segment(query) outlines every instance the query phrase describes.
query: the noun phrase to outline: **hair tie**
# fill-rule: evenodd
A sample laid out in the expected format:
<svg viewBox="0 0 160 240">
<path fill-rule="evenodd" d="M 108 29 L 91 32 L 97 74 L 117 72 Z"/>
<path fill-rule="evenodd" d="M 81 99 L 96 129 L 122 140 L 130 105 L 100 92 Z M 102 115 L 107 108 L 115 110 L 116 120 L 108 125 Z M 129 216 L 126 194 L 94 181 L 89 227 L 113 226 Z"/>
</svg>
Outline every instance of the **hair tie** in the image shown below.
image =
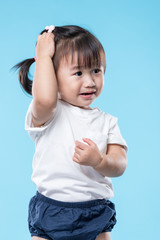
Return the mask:
<svg viewBox="0 0 160 240">
<path fill-rule="evenodd" d="M 34 58 L 35 62 L 37 58 L 35 56 Z"/>
<path fill-rule="evenodd" d="M 55 28 L 55 26 L 53 25 L 49 25 L 51 26 L 46 26 L 45 29 L 49 31 L 47 32 L 52 32 Z"/>
</svg>

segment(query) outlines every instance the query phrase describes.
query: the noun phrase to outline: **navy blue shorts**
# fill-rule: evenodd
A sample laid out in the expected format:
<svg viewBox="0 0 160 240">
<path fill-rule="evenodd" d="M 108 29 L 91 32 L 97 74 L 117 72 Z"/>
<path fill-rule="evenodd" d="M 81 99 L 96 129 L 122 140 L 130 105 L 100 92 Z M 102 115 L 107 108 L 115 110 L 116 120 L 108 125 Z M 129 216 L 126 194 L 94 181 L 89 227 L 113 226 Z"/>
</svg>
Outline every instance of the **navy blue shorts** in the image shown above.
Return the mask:
<svg viewBox="0 0 160 240">
<path fill-rule="evenodd" d="M 95 240 L 98 235 L 103 232 L 111 232 L 111 231 L 116 223 L 116 213 L 114 204 L 111 201 L 103 199 L 98 199 L 89 201 L 79 202 L 64 202 L 51 199 L 37 192 L 35 196 L 31 198 L 29 205 L 28 223 L 31 236 L 36 236 L 50 240 L 83 240 L 81 239 L 90 240 Z"/>
</svg>

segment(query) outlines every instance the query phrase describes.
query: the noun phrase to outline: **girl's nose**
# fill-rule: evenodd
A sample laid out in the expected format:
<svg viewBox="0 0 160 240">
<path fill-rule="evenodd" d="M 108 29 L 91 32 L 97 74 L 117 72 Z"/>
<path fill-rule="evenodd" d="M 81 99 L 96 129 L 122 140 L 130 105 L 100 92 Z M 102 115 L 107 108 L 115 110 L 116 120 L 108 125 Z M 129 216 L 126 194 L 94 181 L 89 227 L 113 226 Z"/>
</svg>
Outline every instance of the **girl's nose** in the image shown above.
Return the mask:
<svg viewBox="0 0 160 240">
<path fill-rule="evenodd" d="M 95 86 L 95 82 L 93 77 L 89 74 L 85 76 L 84 81 L 84 86 L 87 87 L 94 87 Z"/>
</svg>

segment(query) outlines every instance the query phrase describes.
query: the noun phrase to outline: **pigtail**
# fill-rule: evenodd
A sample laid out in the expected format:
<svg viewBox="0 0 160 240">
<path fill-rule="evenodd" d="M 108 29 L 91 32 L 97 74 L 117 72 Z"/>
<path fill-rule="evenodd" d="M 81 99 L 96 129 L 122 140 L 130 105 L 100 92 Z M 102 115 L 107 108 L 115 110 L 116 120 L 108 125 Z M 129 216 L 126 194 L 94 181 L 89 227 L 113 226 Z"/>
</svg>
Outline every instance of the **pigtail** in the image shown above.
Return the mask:
<svg viewBox="0 0 160 240">
<path fill-rule="evenodd" d="M 17 71 L 19 68 L 19 81 L 24 90 L 31 95 L 32 95 L 32 82 L 29 78 L 28 76 L 29 72 L 29 67 L 30 69 L 31 64 L 35 62 L 34 58 L 29 58 L 31 59 L 27 59 L 18 63 L 12 67 L 12 69 L 16 69 Z"/>
</svg>

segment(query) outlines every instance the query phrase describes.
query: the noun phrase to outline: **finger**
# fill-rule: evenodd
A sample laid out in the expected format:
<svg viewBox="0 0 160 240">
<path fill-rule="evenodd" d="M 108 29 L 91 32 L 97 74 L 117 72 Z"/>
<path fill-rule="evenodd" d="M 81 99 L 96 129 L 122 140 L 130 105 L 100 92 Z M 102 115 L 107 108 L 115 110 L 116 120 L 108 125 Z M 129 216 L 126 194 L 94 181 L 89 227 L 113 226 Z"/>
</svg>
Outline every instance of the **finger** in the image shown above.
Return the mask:
<svg viewBox="0 0 160 240">
<path fill-rule="evenodd" d="M 83 150 L 77 147 L 75 147 L 75 153 L 77 153 L 80 157 L 81 153 L 85 150 Z"/>
<path fill-rule="evenodd" d="M 54 39 L 54 34 L 52 33 L 47 33 L 47 37 L 50 38 Z"/>
<path fill-rule="evenodd" d="M 81 148 L 79 149 L 85 150 L 87 147 L 87 145 L 81 142 L 77 141 L 75 141 L 76 147 Z"/>
<path fill-rule="evenodd" d="M 45 40 L 46 39 L 47 40 L 52 39 L 54 42 L 54 34 L 52 33 L 46 33 L 42 35 L 41 34 L 41 39 Z"/>
<path fill-rule="evenodd" d="M 96 144 L 95 143 L 95 141 L 94 143 L 91 139 L 87 138 L 83 138 L 83 141 L 87 143 L 87 144 L 91 146 Z"/>
<path fill-rule="evenodd" d="M 44 38 L 43 34 L 39 34 L 41 35 L 38 35 L 38 40 L 42 39 L 43 36 Z"/>
<path fill-rule="evenodd" d="M 75 158 L 79 159 L 80 155 L 79 154 L 75 152 L 74 155 Z"/>
<path fill-rule="evenodd" d="M 47 36 L 47 32 L 43 32 L 45 33 L 41 34 L 41 37 L 44 38 Z"/>
<path fill-rule="evenodd" d="M 45 32 L 40 36 L 45 37 L 53 37 L 55 35 L 51 32 Z"/>
<path fill-rule="evenodd" d="M 78 163 L 79 163 L 78 157 L 77 159 L 75 156 L 72 157 L 73 161 L 74 161 Z"/>
</svg>

